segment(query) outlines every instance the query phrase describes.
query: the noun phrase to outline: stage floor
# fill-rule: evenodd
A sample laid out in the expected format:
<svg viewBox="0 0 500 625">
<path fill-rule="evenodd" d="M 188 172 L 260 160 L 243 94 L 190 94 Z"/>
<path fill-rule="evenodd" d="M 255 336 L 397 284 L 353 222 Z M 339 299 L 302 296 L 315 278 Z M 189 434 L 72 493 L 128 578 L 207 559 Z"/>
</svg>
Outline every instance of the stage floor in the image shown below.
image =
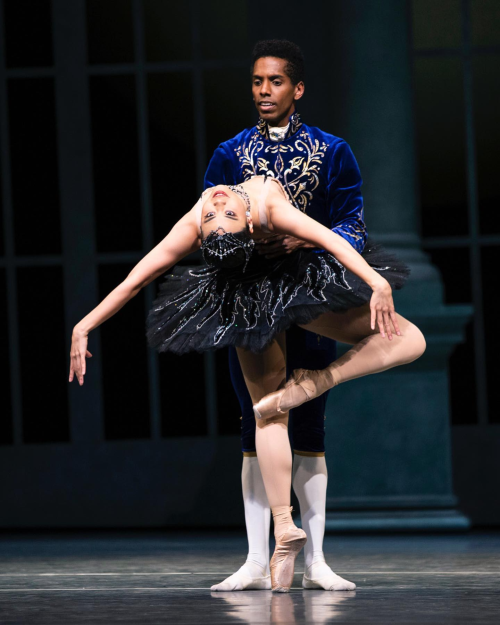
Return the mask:
<svg viewBox="0 0 500 625">
<path fill-rule="evenodd" d="M 273 623 L 302 624 L 351 623 L 402 624 L 449 623 L 480 624 L 498 623 L 500 612 L 500 533 L 477 533 L 445 535 L 328 536 L 325 544 L 328 562 L 336 572 L 357 584 L 357 590 L 352 592 L 333 592 L 301 590 L 302 557 L 298 560 L 294 586 L 289 594 L 274 594 L 269 591 L 210 593 L 210 586 L 236 570 L 244 560 L 247 545 L 244 536 L 239 534 L 140 532 L 48 533 L 0 533 L 0 620 L 2 624 L 41 624 L 119 623 L 197 625 L 236 623 L 262 624 Z"/>
</svg>

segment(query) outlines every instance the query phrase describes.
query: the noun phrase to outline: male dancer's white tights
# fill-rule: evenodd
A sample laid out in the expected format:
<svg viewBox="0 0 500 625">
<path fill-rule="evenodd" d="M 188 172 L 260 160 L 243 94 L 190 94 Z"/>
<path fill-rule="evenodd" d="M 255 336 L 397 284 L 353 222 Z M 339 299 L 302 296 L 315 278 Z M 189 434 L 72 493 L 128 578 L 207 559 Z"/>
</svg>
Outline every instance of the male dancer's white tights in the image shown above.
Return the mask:
<svg viewBox="0 0 500 625">
<path fill-rule="evenodd" d="M 238 571 L 220 583 L 211 587 L 211 591 L 225 591 L 271 589 L 269 563 L 270 509 L 257 457 L 244 455 L 242 469 L 242 487 L 248 543 L 249 549 L 246 562 Z"/>
<path fill-rule="evenodd" d="M 344 579 L 333 572 L 326 562 L 323 550 L 323 543 L 325 528 L 327 481 L 328 477 L 325 456 L 306 456 L 296 453 L 294 457 L 293 470 L 293 489 L 299 500 L 302 526 L 307 535 L 307 542 L 304 548 L 305 567 L 302 584 L 304 588 L 331 590 L 352 590 L 356 588 L 355 584 Z"/>
</svg>

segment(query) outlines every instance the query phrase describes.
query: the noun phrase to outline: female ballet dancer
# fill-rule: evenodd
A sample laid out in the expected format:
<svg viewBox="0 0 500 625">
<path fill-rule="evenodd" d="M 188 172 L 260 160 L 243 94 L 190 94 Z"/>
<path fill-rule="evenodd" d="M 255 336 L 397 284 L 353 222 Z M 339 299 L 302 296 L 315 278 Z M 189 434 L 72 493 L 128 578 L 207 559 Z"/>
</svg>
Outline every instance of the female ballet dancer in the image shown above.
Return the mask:
<svg viewBox="0 0 500 625">
<path fill-rule="evenodd" d="M 306 541 L 305 533 L 292 522 L 290 502 L 292 459 L 287 430 L 288 410 L 342 382 L 411 362 L 425 351 L 425 338 L 416 326 L 395 312 L 391 291 L 403 286 L 409 272 L 407 267 L 380 247 L 368 243 L 361 255 L 342 238 L 295 208 L 287 201 L 284 189 L 276 179 L 257 176 L 240 185 L 213 187 L 204 192 L 195 206 L 175 225 L 167 236 L 136 265 L 125 279 L 93 310 L 75 326 L 72 339 L 69 382 L 76 376 L 81 386 L 85 372 L 89 332 L 111 317 L 144 287 L 190 253 L 200 248 L 208 268 L 178 268 L 166 278 L 148 316 L 147 333 L 149 344 L 159 351 L 171 351 L 178 354 L 235 345 L 257 419 L 256 448 L 267 496 L 272 510 L 276 546 L 271 562 L 272 591 L 287 592 L 292 584 L 295 558 Z M 353 345 L 352 349 L 324 370 L 314 372 L 299 369 L 285 385 L 285 343 L 282 331 L 294 323 L 320 334 Z M 254 240 L 267 237 L 270 233 L 288 234 L 312 243 L 317 248 L 301 250 L 292 255 L 269 260 L 253 252 Z"/>
</svg>

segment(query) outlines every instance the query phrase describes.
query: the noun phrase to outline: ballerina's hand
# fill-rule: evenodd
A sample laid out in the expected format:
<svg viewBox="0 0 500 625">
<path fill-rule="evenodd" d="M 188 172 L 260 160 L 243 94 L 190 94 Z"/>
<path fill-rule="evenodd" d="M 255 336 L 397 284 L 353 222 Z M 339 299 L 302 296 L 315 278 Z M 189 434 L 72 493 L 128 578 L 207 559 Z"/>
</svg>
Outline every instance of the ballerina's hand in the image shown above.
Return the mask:
<svg viewBox="0 0 500 625">
<path fill-rule="evenodd" d="M 396 316 L 392 294 L 392 290 L 388 282 L 384 279 L 381 283 L 374 288 L 370 302 L 371 316 L 371 329 L 375 330 L 375 321 L 378 325 L 382 338 L 385 338 L 385 330 L 390 341 L 393 337 L 391 327 L 391 321 L 397 336 L 401 335 Z"/>
<path fill-rule="evenodd" d="M 75 375 L 78 380 L 80 385 L 83 385 L 84 377 L 86 371 L 86 357 L 92 357 L 92 354 L 87 350 L 88 339 L 88 335 L 75 328 L 73 331 L 71 348 L 70 353 L 70 363 L 69 382 L 72 382 Z"/>
</svg>

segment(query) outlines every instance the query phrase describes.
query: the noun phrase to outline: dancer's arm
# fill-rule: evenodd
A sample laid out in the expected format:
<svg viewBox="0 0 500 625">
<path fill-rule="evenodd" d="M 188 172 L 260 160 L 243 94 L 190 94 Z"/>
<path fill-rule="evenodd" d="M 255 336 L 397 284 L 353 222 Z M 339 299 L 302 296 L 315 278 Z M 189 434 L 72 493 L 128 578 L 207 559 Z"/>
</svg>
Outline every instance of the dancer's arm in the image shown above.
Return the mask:
<svg viewBox="0 0 500 625">
<path fill-rule="evenodd" d="M 371 326 L 373 330 L 377 321 L 381 335 L 385 337 L 384 327 L 388 329 L 388 338 L 392 338 L 389 321 L 390 319 L 396 333 L 400 335 L 392 295 L 392 290 L 388 282 L 368 264 L 360 254 L 345 239 L 340 236 L 293 207 L 278 191 L 269 195 L 267 206 L 269 213 L 269 224 L 274 232 L 290 234 L 303 239 L 331 253 L 347 268 L 363 280 L 372 288 L 373 292 L 370 303 L 371 313 Z"/>
<path fill-rule="evenodd" d="M 167 236 L 143 258 L 139 261 L 122 282 L 101 301 L 94 309 L 75 325 L 72 336 L 72 343 L 70 353 L 70 364 L 69 383 L 73 380 L 75 373 L 80 384 L 83 385 L 83 379 L 86 369 L 85 357 L 90 357 L 91 353 L 87 350 L 88 336 L 89 332 L 97 327 L 116 313 L 142 289 L 188 254 L 200 248 L 199 230 L 194 208 L 175 225 Z"/>
</svg>

